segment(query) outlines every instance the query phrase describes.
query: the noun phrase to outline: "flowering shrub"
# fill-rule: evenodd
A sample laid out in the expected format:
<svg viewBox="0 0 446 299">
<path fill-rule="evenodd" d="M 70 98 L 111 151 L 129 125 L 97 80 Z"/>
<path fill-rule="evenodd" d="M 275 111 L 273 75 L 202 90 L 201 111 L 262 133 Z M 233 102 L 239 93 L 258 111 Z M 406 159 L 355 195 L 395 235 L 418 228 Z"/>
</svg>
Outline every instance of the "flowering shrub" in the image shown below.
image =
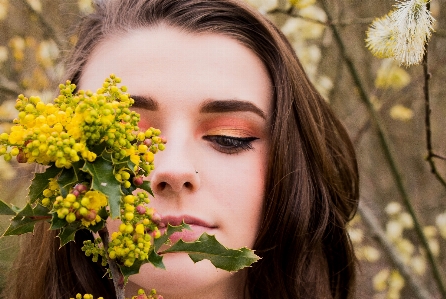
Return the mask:
<svg viewBox="0 0 446 299">
<path fill-rule="evenodd" d="M 52 229 L 61 231 L 58 236 L 62 246 L 74 239 L 77 230 L 87 229 L 100 235 L 94 242 L 85 241 L 82 250 L 96 262 L 100 260 L 104 266 L 108 265 L 117 290 L 118 298 L 123 298 L 123 286 L 115 281 L 127 281 L 128 276 L 138 273 L 142 264 L 151 262 L 155 267 L 164 268 L 162 254 L 170 252 L 188 252 L 195 263 L 208 258 L 216 267 L 229 271 L 236 271 L 255 262 L 258 258 L 252 251 L 246 248 L 235 250 L 225 248 L 213 237 L 204 233 L 196 242 L 186 243 L 181 240 L 163 252 L 159 251 L 162 245 L 170 242 L 169 236 L 184 229 L 190 229 L 187 224 L 167 227 L 165 234 L 161 235 L 159 228 L 161 217 L 153 208 L 147 207 L 151 191 L 150 182 L 145 179 L 154 168 L 154 155 L 165 148 L 166 140 L 158 129 L 150 128 L 141 132 L 138 126 L 140 115 L 130 109 L 134 101 L 126 92 L 126 86 L 117 87 L 121 79 L 112 74 L 96 92 L 76 90 L 76 86 L 69 81 L 59 86 L 60 94 L 52 103 L 45 104 L 37 97 L 19 96 L 15 106 L 19 112 L 10 133 L 0 133 L 0 154 L 8 162 L 14 157 L 21 163 L 36 163 L 46 166 L 45 172 L 36 174 L 30 187 L 28 203 L 22 210 L 0 201 L 0 214 L 14 216 L 4 236 L 21 234 L 33 231 L 36 221 L 49 221 Z M 109 236 L 105 223 L 109 217 L 122 220 L 118 230 Z M 163 298 L 154 291 L 148 296 L 142 291 L 135 298 Z M 76 298 L 92 298 L 90 294 L 82 295 L 78 294 Z"/>
</svg>

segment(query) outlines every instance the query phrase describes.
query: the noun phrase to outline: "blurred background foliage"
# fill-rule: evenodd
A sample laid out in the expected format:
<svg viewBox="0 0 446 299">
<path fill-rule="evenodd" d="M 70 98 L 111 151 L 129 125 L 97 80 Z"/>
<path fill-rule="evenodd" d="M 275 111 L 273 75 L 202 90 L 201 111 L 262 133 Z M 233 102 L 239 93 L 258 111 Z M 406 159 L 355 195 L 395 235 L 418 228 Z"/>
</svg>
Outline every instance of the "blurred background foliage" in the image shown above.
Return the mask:
<svg viewBox="0 0 446 299">
<path fill-rule="evenodd" d="M 373 20 L 386 14 L 393 8 L 395 0 L 246 0 L 278 25 L 291 42 L 313 83 L 326 98 L 346 126 L 357 150 L 361 180 L 361 203 L 359 212 L 350 225 L 350 234 L 359 260 L 358 287 L 356 298 L 422 298 L 424 290 L 430 298 L 446 298 L 439 288 L 421 241 L 414 227 L 414 221 L 406 207 L 390 167 L 388 157 L 383 152 L 374 116 L 378 117 L 379 127 L 384 132 L 393 161 L 402 179 L 402 184 L 414 209 L 442 279 L 446 281 L 446 189 L 432 173 L 426 158 L 425 98 L 423 93 L 424 77 L 422 66 L 401 67 L 391 59 L 377 59 L 366 49 L 364 41 L 368 27 Z M 64 72 L 63 57 L 77 39 L 73 30 L 78 21 L 93 11 L 91 0 L 0 0 L 0 133 L 8 131 L 15 116 L 14 103 L 18 94 L 38 95 L 45 101 L 52 101 Z M 429 57 L 432 147 L 437 156 L 446 156 L 445 130 L 446 104 L 446 0 L 431 0 L 430 8 L 435 19 L 435 31 L 429 43 Z M 29 183 L 32 178 L 33 166 L 6 162 L 0 159 L 0 198 L 19 206 L 23 205 Z M 19 237 L 0 238 L 0 287 L 6 277 L 19 243 Z M 435 158 L 434 162 L 440 176 L 446 176 L 445 159 Z M 339 43 L 332 31 L 334 27 L 345 45 L 345 51 L 340 51 Z M 372 114 L 363 101 L 361 92 L 365 92 L 372 105 Z M 8 217 L 0 216 L 0 231 L 6 230 Z M 362 83 L 362 90 L 352 76 L 352 65 Z"/>
</svg>

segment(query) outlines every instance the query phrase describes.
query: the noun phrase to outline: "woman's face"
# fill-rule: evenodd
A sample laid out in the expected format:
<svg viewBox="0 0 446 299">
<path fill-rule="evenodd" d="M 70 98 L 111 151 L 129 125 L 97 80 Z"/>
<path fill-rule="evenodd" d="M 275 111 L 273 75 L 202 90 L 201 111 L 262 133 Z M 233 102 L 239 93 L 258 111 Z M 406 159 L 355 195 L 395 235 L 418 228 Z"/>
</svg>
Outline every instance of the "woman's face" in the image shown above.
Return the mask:
<svg viewBox="0 0 446 299">
<path fill-rule="evenodd" d="M 106 39 L 93 52 L 80 80 L 79 88 L 95 91 L 111 73 L 116 74 L 128 88 L 129 93 L 136 98 L 134 108 L 141 116 L 140 129 L 152 126 L 160 129 L 167 140 L 166 149 L 155 156 L 155 169 L 149 176 L 155 196 L 150 203 L 166 220 L 174 223 L 183 220 L 191 225 L 193 231 L 179 235 L 186 241 L 195 240 L 204 232 L 214 235 L 224 245 L 231 248 L 252 247 L 255 241 L 261 219 L 264 196 L 272 97 L 272 86 L 265 66 L 253 52 L 227 36 L 208 33 L 200 34 L 186 33 L 175 28 L 164 26 L 140 29 Z M 166 298 L 239 298 L 244 280 L 244 271 L 235 274 L 218 270 L 207 260 L 194 264 L 185 253 L 164 255 L 164 262 L 167 270 L 156 269 L 148 264 L 142 267 L 140 274 L 131 276 L 128 291 L 133 287 L 154 288 Z M 109 224 L 110 230 L 116 230 L 117 222 Z"/>
</svg>

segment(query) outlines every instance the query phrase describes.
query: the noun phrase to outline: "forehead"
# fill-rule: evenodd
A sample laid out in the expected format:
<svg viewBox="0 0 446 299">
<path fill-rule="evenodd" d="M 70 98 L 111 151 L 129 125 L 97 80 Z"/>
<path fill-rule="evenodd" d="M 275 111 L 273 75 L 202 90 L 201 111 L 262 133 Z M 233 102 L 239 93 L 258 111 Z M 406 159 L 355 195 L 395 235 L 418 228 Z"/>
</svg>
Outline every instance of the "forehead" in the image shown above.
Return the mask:
<svg viewBox="0 0 446 299">
<path fill-rule="evenodd" d="M 208 33 L 188 33 L 166 25 L 160 25 L 155 27 L 143 28 L 134 30 L 109 37 L 100 43 L 91 54 L 80 79 L 80 88 L 94 90 L 101 86 L 104 79 L 113 73 L 122 78 L 123 84 L 127 86 L 131 94 L 143 94 L 150 91 L 171 97 L 180 96 L 194 96 L 202 99 L 219 97 L 226 98 L 242 98 L 251 99 L 268 97 L 268 101 L 261 104 L 266 111 L 270 111 L 272 88 L 267 69 L 257 55 L 252 51 L 234 39 L 222 34 Z M 193 85 L 195 90 L 190 90 Z"/>
</svg>

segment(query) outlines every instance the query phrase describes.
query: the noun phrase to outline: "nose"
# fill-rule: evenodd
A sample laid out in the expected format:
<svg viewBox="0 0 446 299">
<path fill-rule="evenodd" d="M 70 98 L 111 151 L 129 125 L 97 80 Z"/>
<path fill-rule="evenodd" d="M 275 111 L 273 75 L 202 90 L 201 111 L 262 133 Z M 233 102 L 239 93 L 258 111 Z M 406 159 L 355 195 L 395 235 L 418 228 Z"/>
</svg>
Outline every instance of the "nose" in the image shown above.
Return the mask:
<svg viewBox="0 0 446 299">
<path fill-rule="evenodd" d="M 186 145 L 181 145 L 178 139 L 172 142 L 169 140 L 165 150 L 156 154 L 155 157 L 155 170 L 152 171 L 151 184 L 154 194 L 168 197 L 171 196 L 177 196 L 183 193 L 189 193 L 197 191 L 200 187 L 200 177 L 193 165 L 192 157 L 188 153 Z"/>
</svg>

